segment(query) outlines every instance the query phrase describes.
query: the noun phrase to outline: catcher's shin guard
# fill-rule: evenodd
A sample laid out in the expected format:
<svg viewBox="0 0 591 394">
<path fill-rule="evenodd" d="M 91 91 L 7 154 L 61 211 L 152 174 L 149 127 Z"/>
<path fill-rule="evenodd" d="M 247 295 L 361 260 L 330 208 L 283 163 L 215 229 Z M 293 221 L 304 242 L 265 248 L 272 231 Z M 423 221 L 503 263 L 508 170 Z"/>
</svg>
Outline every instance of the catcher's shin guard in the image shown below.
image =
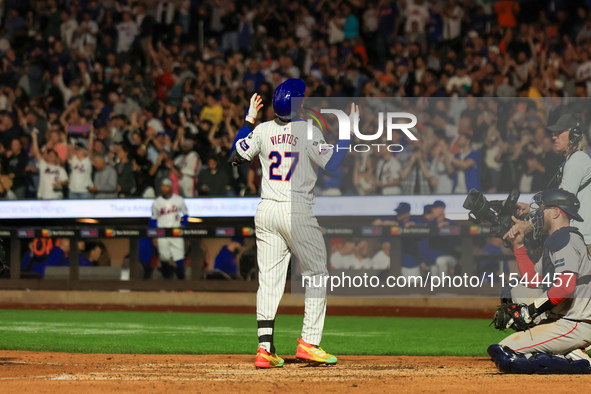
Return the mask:
<svg viewBox="0 0 591 394">
<path fill-rule="evenodd" d="M 519 355 L 514 352 L 510 348 L 502 346 L 498 344 L 493 344 L 488 347 L 487 352 L 499 370 L 504 373 L 523 374 L 529 374 L 534 373 L 533 368 L 528 359 L 523 355 Z"/>
<path fill-rule="evenodd" d="M 588 360 L 580 360 L 572 361 L 560 356 L 555 356 L 545 353 L 541 353 L 531 356 L 529 360 L 536 374 L 587 374 L 591 373 L 591 365 Z"/>
<path fill-rule="evenodd" d="M 538 353 L 528 358 L 524 355 L 515 353 L 509 348 L 497 344 L 493 344 L 486 350 L 499 370 L 504 373 L 521 374 L 591 374 L 591 365 L 588 360 L 580 360 L 572 361 L 560 356 L 555 356 L 545 353 Z"/>
</svg>

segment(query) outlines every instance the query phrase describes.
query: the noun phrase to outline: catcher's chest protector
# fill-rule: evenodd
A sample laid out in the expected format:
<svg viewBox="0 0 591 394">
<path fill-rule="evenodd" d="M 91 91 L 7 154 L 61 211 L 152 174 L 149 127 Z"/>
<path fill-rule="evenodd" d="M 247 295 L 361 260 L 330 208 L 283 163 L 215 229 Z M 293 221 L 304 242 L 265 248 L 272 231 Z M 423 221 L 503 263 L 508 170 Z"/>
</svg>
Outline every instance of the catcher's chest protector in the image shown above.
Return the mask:
<svg viewBox="0 0 591 394">
<path fill-rule="evenodd" d="M 545 278 L 547 274 L 549 278 L 554 278 L 555 268 L 554 263 L 550 257 L 550 253 L 555 253 L 567 246 L 570 241 L 570 233 L 576 234 L 584 239 L 583 235 L 574 227 L 565 227 L 556 231 L 545 240 L 542 261 L 542 278 Z M 542 291 L 547 291 L 551 286 L 548 285 L 548 280 L 541 284 Z"/>
</svg>

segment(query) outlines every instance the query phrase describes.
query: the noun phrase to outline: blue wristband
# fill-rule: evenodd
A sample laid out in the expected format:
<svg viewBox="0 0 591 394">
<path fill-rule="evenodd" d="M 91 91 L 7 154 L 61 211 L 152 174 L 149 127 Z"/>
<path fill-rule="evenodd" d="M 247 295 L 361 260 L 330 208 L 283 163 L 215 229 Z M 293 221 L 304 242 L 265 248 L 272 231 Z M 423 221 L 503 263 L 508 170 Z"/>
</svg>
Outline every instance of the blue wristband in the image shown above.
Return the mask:
<svg viewBox="0 0 591 394">
<path fill-rule="evenodd" d="M 351 140 L 339 140 L 337 144 L 333 149 L 333 153 L 331 157 L 324 168 L 329 171 L 335 170 L 340 164 L 348 152 L 349 150 Z"/>
</svg>

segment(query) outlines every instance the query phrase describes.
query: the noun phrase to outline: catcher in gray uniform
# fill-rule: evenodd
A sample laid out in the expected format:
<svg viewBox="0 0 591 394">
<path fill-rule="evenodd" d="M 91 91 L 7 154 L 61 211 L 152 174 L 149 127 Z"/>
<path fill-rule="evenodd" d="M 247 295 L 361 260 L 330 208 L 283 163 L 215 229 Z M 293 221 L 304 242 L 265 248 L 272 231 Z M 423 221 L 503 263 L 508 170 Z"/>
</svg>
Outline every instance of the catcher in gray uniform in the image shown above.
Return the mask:
<svg viewBox="0 0 591 394">
<path fill-rule="evenodd" d="M 512 243 L 522 279 L 522 285 L 511 288 L 509 300 L 499 307 L 493 321 L 496 328 L 503 330 L 511 328 L 517 331 L 499 343 L 489 346 L 488 353 L 501 372 L 510 373 L 570 374 L 591 373 L 591 359 L 583 350 L 591 344 L 591 259 L 582 235 L 573 227 L 569 227 L 570 220 L 583 221 L 578 212 L 581 203 L 573 193 L 559 189 L 549 189 L 535 195 L 530 206 L 529 222 L 532 226 L 535 238 L 546 236 L 543 255 L 535 265 L 528 256 L 523 243 L 524 231 L 515 218 L 516 225 L 503 237 Z"/>
</svg>

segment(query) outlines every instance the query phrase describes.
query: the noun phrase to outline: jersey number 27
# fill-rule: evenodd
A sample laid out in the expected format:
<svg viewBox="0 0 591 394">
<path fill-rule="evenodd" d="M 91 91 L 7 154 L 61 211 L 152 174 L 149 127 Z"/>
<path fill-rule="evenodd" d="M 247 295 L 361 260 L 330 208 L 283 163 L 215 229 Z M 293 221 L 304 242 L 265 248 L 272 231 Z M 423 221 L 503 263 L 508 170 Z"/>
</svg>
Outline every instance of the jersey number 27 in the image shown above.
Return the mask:
<svg viewBox="0 0 591 394">
<path fill-rule="evenodd" d="M 272 151 L 269 155 L 269 160 L 273 161 L 269 168 L 269 180 L 281 181 L 283 180 L 290 181 L 299 161 L 299 152 L 292 152 L 290 151 L 284 152 L 284 156 L 282 157 L 281 153 L 277 151 Z M 288 158 L 294 158 L 284 180 L 281 174 L 276 174 L 275 170 L 281 166 L 283 157 Z"/>
</svg>

